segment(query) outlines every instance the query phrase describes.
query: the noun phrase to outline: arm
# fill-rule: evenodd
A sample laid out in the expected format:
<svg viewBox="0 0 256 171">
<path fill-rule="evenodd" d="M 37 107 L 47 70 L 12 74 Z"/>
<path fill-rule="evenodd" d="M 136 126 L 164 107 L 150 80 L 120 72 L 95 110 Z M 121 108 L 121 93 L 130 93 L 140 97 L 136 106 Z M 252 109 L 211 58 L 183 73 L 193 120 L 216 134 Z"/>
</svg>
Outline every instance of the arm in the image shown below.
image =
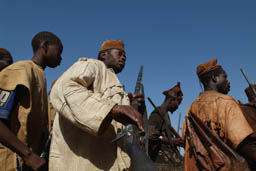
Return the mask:
<svg viewBox="0 0 256 171">
<path fill-rule="evenodd" d="M 51 99 L 52 103 L 57 110 L 60 111 L 60 115 L 71 121 L 74 125 L 80 128 L 84 131 L 96 136 L 100 134 L 108 127 L 112 120 L 112 119 L 116 119 L 121 122 L 127 120 L 127 116 L 134 116 L 130 118 L 136 122 L 141 120 L 138 115 L 135 118 L 136 111 L 132 110 L 130 106 L 119 105 L 114 101 L 104 96 L 104 92 L 100 92 L 97 88 L 97 86 L 100 87 L 101 82 L 105 79 L 106 72 L 101 64 L 91 62 L 79 61 L 72 66 L 56 83 L 52 90 L 51 95 Z M 63 95 L 64 101 L 67 104 L 63 111 L 61 112 L 62 106 L 58 106 L 57 102 L 60 97 L 61 99 Z"/>
<path fill-rule="evenodd" d="M 8 147 L 22 157 L 22 158 L 27 166 L 35 170 L 37 170 L 42 166 L 45 164 L 45 160 L 34 153 L 22 142 L 20 141 L 14 133 L 10 131 L 8 127 L 4 124 L 3 120 L 0 120 L 0 139 L 1 143 Z"/>
<path fill-rule="evenodd" d="M 162 127 L 164 123 L 163 124 L 163 119 L 157 114 L 155 110 L 150 114 L 148 125 L 149 123 L 149 133 L 150 137 L 154 139 L 158 139 L 161 135 L 162 134 L 161 131 Z"/>
<path fill-rule="evenodd" d="M 181 147 L 185 148 L 184 147 L 185 145 L 184 144 L 184 140 L 181 138 L 172 138 L 173 143 L 178 146 Z M 169 144 L 168 138 L 165 136 L 164 136 L 160 137 L 160 138 L 163 144 L 164 143 Z"/>
<path fill-rule="evenodd" d="M 45 164 L 45 160 L 41 158 L 31 151 L 23 142 L 19 140 L 15 134 L 9 129 L 6 123 L 8 122 L 8 118 L 10 117 L 11 113 L 11 112 L 14 107 L 20 100 L 23 95 L 23 93 L 19 93 L 19 92 L 23 92 L 27 91 L 23 89 L 24 87 L 15 90 L 15 93 L 13 92 L 2 90 L 0 91 L 1 97 L 7 97 L 5 98 L 1 98 L 0 101 L 1 105 L 0 110 L 0 142 L 21 156 L 27 166 L 35 170 L 39 169 L 41 166 Z"/>
<path fill-rule="evenodd" d="M 249 163 L 254 163 L 255 165 L 256 161 L 256 138 L 253 134 L 249 136 L 244 140 L 240 143 L 237 149 L 238 153 L 242 155 L 242 156 L 246 158 Z"/>
<path fill-rule="evenodd" d="M 235 150 L 241 142 L 247 137 L 253 133 L 253 131 L 243 114 L 241 109 L 237 103 L 233 100 L 227 100 L 222 103 L 224 106 L 225 104 L 224 110 L 225 108 L 226 116 L 226 122 L 227 123 L 223 124 L 226 128 L 225 135 L 226 136 L 228 141 L 227 140 L 228 145 L 231 145 Z"/>
</svg>

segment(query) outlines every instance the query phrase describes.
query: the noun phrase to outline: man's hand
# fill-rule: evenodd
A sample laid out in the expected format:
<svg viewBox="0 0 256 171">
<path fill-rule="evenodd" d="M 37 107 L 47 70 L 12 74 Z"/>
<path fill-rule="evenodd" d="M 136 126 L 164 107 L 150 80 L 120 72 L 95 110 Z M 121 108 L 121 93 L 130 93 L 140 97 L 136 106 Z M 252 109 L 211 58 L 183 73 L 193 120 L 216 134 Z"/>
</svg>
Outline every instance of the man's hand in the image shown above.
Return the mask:
<svg viewBox="0 0 256 171">
<path fill-rule="evenodd" d="M 25 163 L 28 167 L 34 170 L 38 170 L 39 168 L 45 164 L 45 160 L 42 158 L 41 158 L 34 153 L 20 140 L 17 137 L 4 123 L 5 122 L 0 119 L 0 142 L 11 149 L 15 152 L 20 156 L 21 156 Z"/>
<path fill-rule="evenodd" d="M 184 146 L 184 142 L 182 138 L 174 138 L 172 139 L 174 144 L 180 147 L 183 147 L 184 149 L 185 144 Z"/>
<path fill-rule="evenodd" d="M 32 153 L 27 156 L 23 158 L 25 162 L 26 166 L 27 166 L 32 169 L 35 170 L 37 170 L 43 166 L 46 162 L 44 159 L 35 154 L 36 153 L 30 152 Z"/>
<path fill-rule="evenodd" d="M 185 148 L 184 147 L 184 140 L 183 142 L 182 138 L 172 138 L 173 144 L 177 145 L 177 146 Z M 163 137 L 162 135 L 161 140 L 163 143 L 168 143 L 169 144 L 168 138 L 164 136 Z"/>
<path fill-rule="evenodd" d="M 127 105 L 118 105 L 114 106 L 109 114 L 113 119 L 125 125 L 126 125 L 132 121 L 135 122 L 138 127 L 141 131 L 145 131 L 144 130 L 142 126 L 142 115 L 132 107 Z"/>
<path fill-rule="evenodd" d="M 143 114 L 144 113 L 145 105 L 145 100 L 143 94 L 139 93 L 137 93 L 133 95 L 131 94 L 133 93 L 128 93 L 128 96 L 130 100 L 131 106 L 137 106 L 138 108 L 137 110 L 141 113 Z"/>
</svg>

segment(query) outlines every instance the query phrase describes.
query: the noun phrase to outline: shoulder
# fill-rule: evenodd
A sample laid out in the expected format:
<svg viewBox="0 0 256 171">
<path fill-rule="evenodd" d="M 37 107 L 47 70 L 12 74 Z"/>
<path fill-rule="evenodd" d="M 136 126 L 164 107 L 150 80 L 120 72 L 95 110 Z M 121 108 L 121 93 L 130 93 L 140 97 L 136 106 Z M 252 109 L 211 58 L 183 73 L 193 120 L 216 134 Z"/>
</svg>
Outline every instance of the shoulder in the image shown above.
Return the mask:
<svg viewBox="0 0 256 171">
<path fill-rule="evenodd" d="M 161 108 L 159 107 L 156 108 L 158 109 L 154 109 L 150 115 L 150 118 L 160 118 L 165 117 L 163 115 L 164 113 L 163 112 L 159 113 L 158 111 L 161 111 Z M 160 115 L 161 115 L 161 116 L 160 117 Z"/>
<path fill-rule="evenodd" d="M 88 58 L 82 57 L 83 58 L 79 58 L 78 61 L 77 61 L 70 67 L 73 68 L 81 68 L 83 71 L 83 69 L 87 69 L 89 67 L 91 69 L 99 69 L 106 68 L 105 64 L 101 61 L 97 59 L 92 58 Z"/>
<path fill-rule="evenodd" d="M 97 59 L 91 58 L 79 58 L 79 60 L 73 65 L 76 67 L 81 68 L 82 71 L 88 70 L 92 71 L 96 73 L 105 73 L 107 70 L 107 68 L 105 64 L 101 61 Z"/>
<path fill-rule="evenodd" d="M 210 99 L 214 101 L 224 101 L 222 100 L 226 101 L 230 101 L 238 103 L 232 96 L 227 95 L 214 91 L 207 91 L 209 92 L 204 92 L 200 94 L 199 98 Z"/>
<path fill-rule="evenodd" d="M 33 68 L 33 64 L 34 65 L 32 61 L 30 60 L 25 60 L 23 61 L 19 61 L 7 67 L 6 69 L 9 70 L 21 69 L 28 70 L 29 68 Z"/>
<path fill-rule="evenodd" d="M 97 59 L 93 58 L 87 58 L 81 57 L 83 58 L 79 58 L 77 62 L 80 63 L 89 63 L 99 65 L 103 65 L 105 64 L 101 61 Z"/>
<path fill-rule="evenodd" d="M 0 84 L 0 88 L 8 90 L 14 90 L 17 85 L 23 85 L 28 88 L 31 86 L 33 77 L 33 62 L 28 60 L 29 61 L 20 61 L 13 64 L 9 66 L 2 71 L 0 73 L 0 80 L 1 80 Z"/>
<path fill-rule="evenodd" d="M 242 103 L 238 105 L 242 108 L 249 109 L 256 110 L 256 104 L 252 103 L 249 103 L 243 104 Z"/>
</svg>

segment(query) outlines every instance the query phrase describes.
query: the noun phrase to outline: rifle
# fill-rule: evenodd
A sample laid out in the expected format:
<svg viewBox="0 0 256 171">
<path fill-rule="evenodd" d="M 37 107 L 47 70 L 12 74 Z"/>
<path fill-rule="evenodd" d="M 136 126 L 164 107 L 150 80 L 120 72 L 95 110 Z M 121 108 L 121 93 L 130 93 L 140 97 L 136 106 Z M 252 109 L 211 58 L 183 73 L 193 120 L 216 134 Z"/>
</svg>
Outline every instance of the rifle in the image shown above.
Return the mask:
<svg viewBox="0 0 256 171">
<path fill-rule="evenodd" d="M 130 170 L 134 171 L 138 170 L 143 171 L 156 171 L 158 170 L 156 166 L 153 162 L 148 155 L 148 136 L 147 115 L 146 108 L 144 109 L 143 118 L 143 125 L 145 133 L 142 139 L 142 144 L 143 142 L 144 149 L 142 149 L 137 140 L 137 131 L 138 133 L 137 126 L 134 125 L 136 124 L 128 124 L 117 136 L 112 142 L 119 141 L 120 147 L 122 147 L 127 150 L 127 154 L 130 156 L 131 160 L 131 165 Z M 143 66 L 141 66 L 138 76 L 135 88 L 134 94 L 142 92 L 142 93 L 144 97 L 144 88 L 142 82 L 141 84 L 142 78 L 142 76 Z M 132 104 L 132 105 L 138 112 L 138 108 L 139 109 L 137 104 Z"/>
<path fill-rule="evenodd" d="M 170 119 L 162 116 L 167 116 L 163 114 L 162 111 L 159 110 L 155 105 L 152 100 L 148 97 L 148 99 L 151 104 L 157 112 L 159 115 L 163 120 L 166 128 L 166 132 L 168 140 L 169 143 L 171 147 L 178 157 L 182 160 L 183 160 L 183 158 L 176 147 L 175 147 L 173 143 L 172 138 L 175 136 L 179 138 L 180 137 L 179 135 L 173 127 L 172 127 L 170 122 L 167 121 Z"/>
<path fill-rule="evenodd" d="M 240 69 L 249 86 L 253 94 L 254 98 L 255 102 L 256 100 L 256 91 L 253 86 L 248 79 L 248 78 L 245 73 L 243 69 L 242 68 Z"/>
<path fill-rule="evenodd" d="M 44 147 L 40 155 L 40 157 L 45 158 L 43 159 L 47 159 L 48 156 L 47 155 L 49 152 L 50 142 L 51 144 L 52 133 L 50 132 L 49 136 L 48 136 L 46 141 L 45 142 Z"/>
<path fill-rule="evenodd" d="M 177 129 L 177 133 L 179 133 L 180 127 L 181 115 L 181 111 L 179 114 L 178 124 Z"/>
<path fill-rule="evenodd" d="M 144 108 L 142 116 L 142 122 L 145 133 L 145 134 L 142 138 L 142 143 L 145 151 L 148 156 L 148 136 L 149 138 L 148 133 L 148 120 L 146 107 L 144 105 Z M 138 75 L 135 88 L 134 93 L 134 94 L 141 93 L 145 98 L 144 89 L 144 85 L 142 83 L 142 77 L 143 69 L 143 65 L 141 65 L 140 70 L 138 74 Z M 138 111 L 138 105 L 134 104 L 131 105 Z"/>
<path fill-rule="evenodd" d="M 196 161 L 196 163 L 200 170 L 230 170 L 241 171 L 239 170 L 248 171 L 248 166 L 246 160 L 226 144 L 207 127 L 201 119 L 191 112 L 190 111 L 185 121 L 186 125 L 186 138 L 188 141 L 190 148 L 190 155 L 193 155 Z"/>
</svg>

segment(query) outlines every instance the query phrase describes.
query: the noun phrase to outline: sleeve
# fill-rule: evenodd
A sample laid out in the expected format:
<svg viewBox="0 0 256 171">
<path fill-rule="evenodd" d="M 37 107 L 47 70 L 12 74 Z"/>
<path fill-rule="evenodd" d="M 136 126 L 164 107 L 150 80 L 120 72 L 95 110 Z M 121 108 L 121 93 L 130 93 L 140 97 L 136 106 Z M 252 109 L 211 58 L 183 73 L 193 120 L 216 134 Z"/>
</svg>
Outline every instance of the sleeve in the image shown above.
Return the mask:
<svg viewBox="0 0 256 171">
<path fill-rule="evenodd" d="M 30 93 L 32 82 L 33 84 L 33 75 L 32 66 L 26 61 L 22 61 L 11 65 L 6 68 L 0 72 L 0 118 L 7 119 L 8 119 L 14 105 L 15 105 L 14 101 L 20 101 L 23 96 L 28 93 Z M 28 100 L 28 104 L 30 103 Z"/>
<path fill-rule="evenodd" d="M 8 119 L 13 107 L 15 99 L 15 93 L 14 91 L 10 91 L 2 90 L 0 88 L 0 118 L 3 119 Z"/>
<path fill-rule="evenodd" d="M 111 110 L 117 103 L 113 102 L 112 100 L 104 99 L 102 97 L 102 92 L 99 92 L 93 88 L 92 89 L 95 79 L 102 79 L 103 76 L 101 70 L 97 64 L 90 62 L 84 62 L 83 60 L 82 65 L 80 61 L 74 66 L 72 71 L 65 75 L 69 75 L 60 82 L 57 81 L 56 84 L 62 84 L 62 90 L 66 106 L 68 112 L 62 111 L 59 113 L 69 120 L 75 125 L 79 127 L 83 130 L 93 135 L 97 136 L 99 132 L 99 129 L 103 121 Z M 54 106 L 54 102 L 52 99 L 53 104 Z M 100 80 L 96 82 L 101 82 Z M 59 85 L 54 87 L 61 86 Z"/>
<path fill-rule="evenodd" d="M 163 123 L 163 121 L 159 115 L 154 111 L 153 111 L 150 116 L 149 121 L 149 132 L 150 136 L 154 137 L 158 137 L 157 138 L 161 135 L 161 130 Z"/>
<path fill-rule="evenodd" d="M 27 63 L 23 62 L 19 62 L 14 64 L 13 64 L 6 68 L 2 71 L 0 73 L 0 89 L 2 89 L 12 91 L 19 85 L 21 85 L 25 87 L 29 90 L 31 89 L 32 75 L 32 66 Z"/>
<path fill-rule="evenodd" d="M 253 133 L 253 131 L 243 114 L 242 111 L 239 106 L 236 102 L 235 100 L 227 100 L 225 112 L 226 112 L 226 136 L 228 140 L 228 141 L 235 150 L 241 142 L 248 136 Z"/>
</svg>

